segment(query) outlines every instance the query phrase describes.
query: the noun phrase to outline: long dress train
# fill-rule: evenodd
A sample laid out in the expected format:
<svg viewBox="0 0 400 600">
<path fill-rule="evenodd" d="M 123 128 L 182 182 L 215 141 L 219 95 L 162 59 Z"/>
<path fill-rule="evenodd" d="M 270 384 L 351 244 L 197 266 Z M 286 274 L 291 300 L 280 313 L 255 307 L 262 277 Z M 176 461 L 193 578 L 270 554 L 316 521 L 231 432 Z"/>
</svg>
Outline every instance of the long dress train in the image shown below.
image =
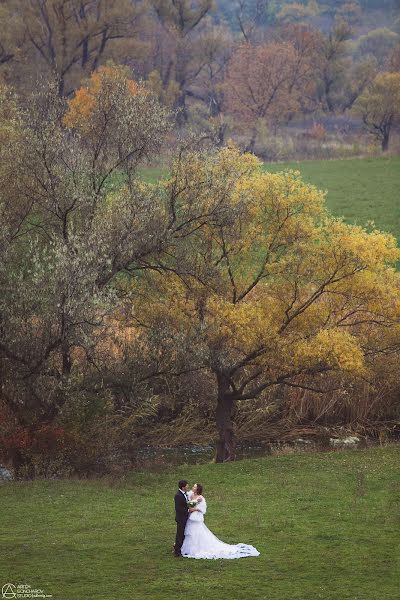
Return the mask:
<svg viewBox="0 0 400 600">
<path fill-rule="evenodd" d="M 185 536 L 181 551 L 182 555 L 187 558 L 204 559 L 234 559 L 252 556 L 260 556 L 256 548 L 250 545 L 241 543 L 237 544 L 228 544 L 223 542 L 214 535 L 207 527 L 204 522 L 204 516 L 207 507 L 205 498 L 203 496 L 201 502 L 195 507 L 202 512 L 191 512 L 188 519 L 185 529 Z"/>
</svg>

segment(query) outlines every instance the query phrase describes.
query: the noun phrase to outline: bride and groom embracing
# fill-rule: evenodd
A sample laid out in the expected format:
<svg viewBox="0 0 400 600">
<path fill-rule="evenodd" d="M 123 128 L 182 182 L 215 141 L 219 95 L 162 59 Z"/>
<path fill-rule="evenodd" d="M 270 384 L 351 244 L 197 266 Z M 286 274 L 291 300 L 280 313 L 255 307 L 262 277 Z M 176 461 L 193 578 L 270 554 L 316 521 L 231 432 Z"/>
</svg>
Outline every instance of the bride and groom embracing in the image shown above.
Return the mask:
<svg viewBox="0 0 400 600">
<path fill-rule="evenodd" d="M 204 522 L 204 516 L 207 508 L 206 499 L 202 494 L 203 488 L 201 484 L 194 484 L 191 491 L 186 480 L 180 480 L 178 484 L 178 490 L 175 496 L 175 520 L 177 524 L 176 540 L 174 546 L 174 553 L 176 557 L 183 557 L 201 559 L 233 559 L 250 556 L 256 556 L 260 554 L 253 546 L 241 543 L 233 545 L 222 542 L 207 528 Z"/>
</svg>

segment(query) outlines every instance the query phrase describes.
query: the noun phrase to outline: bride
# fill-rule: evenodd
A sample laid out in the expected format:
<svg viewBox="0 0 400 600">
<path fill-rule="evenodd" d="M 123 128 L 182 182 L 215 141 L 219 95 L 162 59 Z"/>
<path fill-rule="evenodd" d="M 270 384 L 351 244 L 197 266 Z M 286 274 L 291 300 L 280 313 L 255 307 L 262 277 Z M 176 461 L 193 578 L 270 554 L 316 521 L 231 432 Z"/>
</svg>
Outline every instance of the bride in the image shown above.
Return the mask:
<svg viewBox="0 0 400 600">
<path fill-rule="evenodd" d="M 239 544 L 231 545 L 223 542 L 216 537 L 206 526 L 204 522 L 204 515 L 207 507 L 205 498 L 202 495 L 202 486 L 196 483 L 188 494 L 189 499 L 197 501 L 196 507 L 189 508 L 189 516 L 186 524 L 184 541 L 181 550 L 182 556 L 189 558 L 202 559 L 233 559 L 250 556 L 257 556 L 260 554 L 255 547 L 245 544 Z"/>
</svg>

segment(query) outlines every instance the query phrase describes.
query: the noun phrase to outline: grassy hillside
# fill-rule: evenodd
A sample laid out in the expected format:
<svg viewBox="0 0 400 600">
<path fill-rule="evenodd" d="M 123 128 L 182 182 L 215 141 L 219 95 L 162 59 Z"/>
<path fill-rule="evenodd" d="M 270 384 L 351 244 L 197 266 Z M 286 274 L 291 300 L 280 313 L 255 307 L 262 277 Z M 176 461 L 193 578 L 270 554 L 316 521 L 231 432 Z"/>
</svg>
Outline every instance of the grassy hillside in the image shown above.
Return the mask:
<svg viewBox="0 0 400 600">
<path fill-rule="evenodd" d="M 400 241 L 400 157 L 387 157 L 383 158 L 374 158 L 339 160 L 323 161 L 310 161 L 286 163 L 269 163 L 265 165 L 265 169 L 275 172 L 288 168 L 299 170 L 306 181 L 315 185 L 321 189 L 327 190 L 327 204 L 332 213 L 338 216 L 344 216 L 346 221 L 363 225 L 369 220 L 374 220 L 377 228 L 393 233 Z M 165 176 L 166 170 L 154 168 L 143 170 L 144 179 L 154 182 L 160 177 Z"/>
<path fill-rule="evenodd" d="M 12 482 L 1 485 L 0 568 L 2 583 L 28 583 L 59 600 L 151 599 L 158 600 L 189 598 L 251 600 L 394 600 L 398 598 L 400 503 L 400 447 L 391 445 L 383 448 L 277 456 L 242 461 L 232 464 L 185 466 L 156 473 L 132 473 L 123 481 L 116 483 L 101 481 L 55 481 Z M 170 552 L 174 536 L 173 494 L 177 480 L 182 477 L 203 483 L 208 503 L 206 523 L 223 541 L 252 543 L 260 552 L 261 556 L 231 561 L 211 561 L 174 558 Z"/>
</svg>

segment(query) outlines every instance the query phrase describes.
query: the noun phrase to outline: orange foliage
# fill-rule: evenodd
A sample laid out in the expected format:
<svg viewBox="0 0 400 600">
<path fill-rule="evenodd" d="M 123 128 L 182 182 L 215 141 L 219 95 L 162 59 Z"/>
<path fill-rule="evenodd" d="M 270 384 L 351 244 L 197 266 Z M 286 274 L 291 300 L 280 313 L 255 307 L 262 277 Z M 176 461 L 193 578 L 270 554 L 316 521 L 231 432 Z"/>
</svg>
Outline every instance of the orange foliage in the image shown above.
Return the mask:
<svg viewBox="0 0 400 600">
<path fill-rule="evenodd" d="M 307 32 L 297 32 L 296 40 L 269 43 L 255 47 L 245 45 L 239 48 L 231 60 L 225 85 L 225 99 L 227 111 L 246 123 L 253 123 L 260 119 L 275 123 L 283 119 L 289 114 L 299 109 L 301 97 L 310 75 L 310 66 L 309 55 L 314 48 L 314 42 L 308 36 Z"/>
<path fill-rule="evenodd" d="M 315 123 L 309 130 L 309 132 L 310 138 L 319 141 L 321 141 L 325 139 L 327 133 L 325 128 L 322 124 L 318 123 Z"/>
<path fill-rule="evenodd" d="M 100 67 L 92 73 L 86 84 L 77 90 L 74 96 L 68 103 L 68 110 L 64 116 L 63 122 L 68 127 L 76 127 L 85 130 L 90 118 L 95 112 L 98 107 L 100 101 L 107 103 L 104 93 L 109 86 L 115 86 L 118 84 L 125 86 L 127 92 L 134 96 L 145 91 L 137 84 L 137 82 L 127 77 L 127 71 L 124 67 L 106 65 Z"/>
</svg>

